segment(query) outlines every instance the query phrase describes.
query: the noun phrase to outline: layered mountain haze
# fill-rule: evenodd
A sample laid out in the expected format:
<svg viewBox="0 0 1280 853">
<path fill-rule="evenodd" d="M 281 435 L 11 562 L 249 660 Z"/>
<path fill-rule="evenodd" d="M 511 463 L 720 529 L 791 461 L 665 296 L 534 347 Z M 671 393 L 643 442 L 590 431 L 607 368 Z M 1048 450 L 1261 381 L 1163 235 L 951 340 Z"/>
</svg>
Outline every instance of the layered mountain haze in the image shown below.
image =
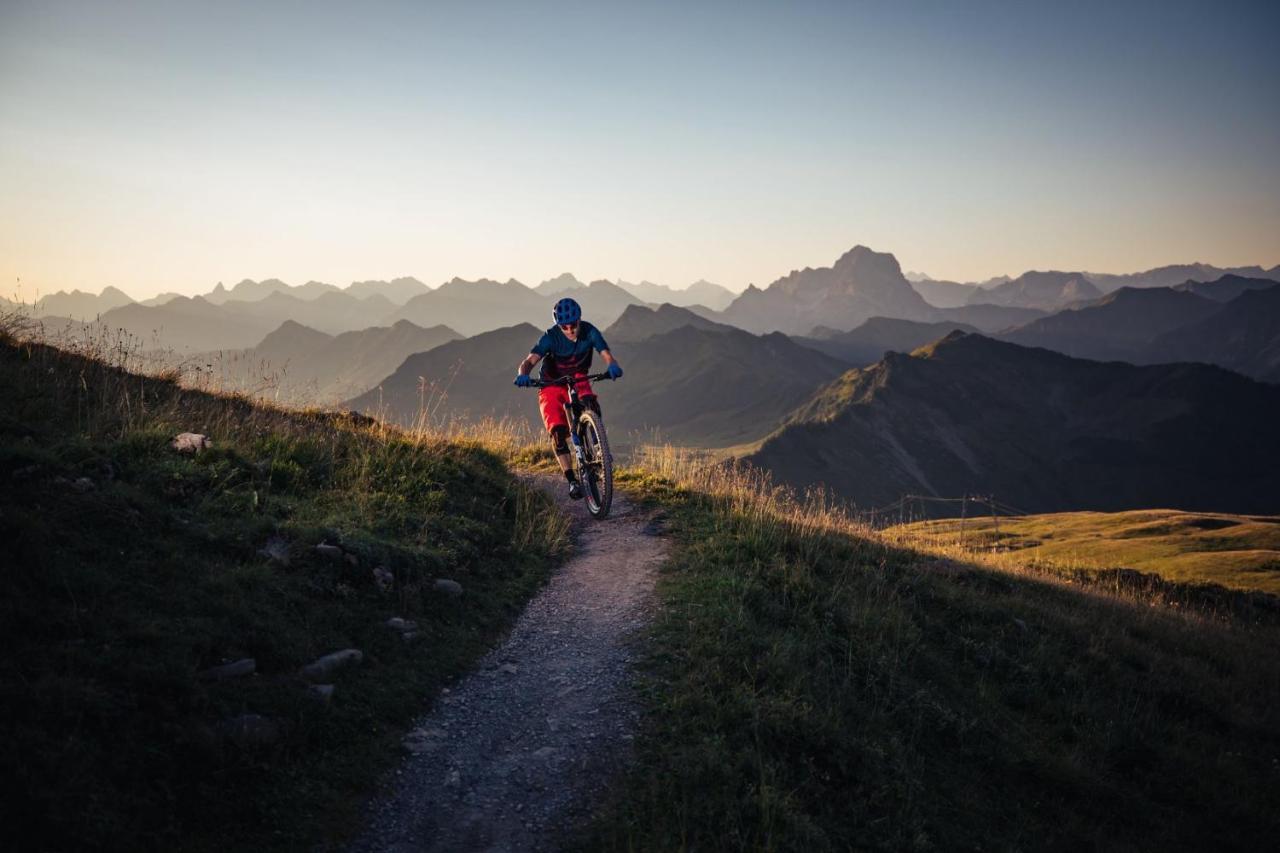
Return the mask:
<svg viewBox="0 0 1280 853">
<path fill-rule="evenodd" d="M 431 426 L 445 425 L 457 421 L 477 422 L 486 418 L 508 419 L 533 429 L 537 418 L 537 394 L 514 388 L 512 382 L 518 364 L 542 334 L 542 330 L 528 323 L 521 323 L 450 342 L 410 356 L 394 371 L 345 404 L 350 408 L 378 415 L 394 423 L 410 427 L 421 423 Z"/>
<path fill-rule="evenodd" d="M 618 280 L 617 285 L 641 301 L 654 304 L 669 304 L 681 307 L 687 307 L 699 305 L 717 311 L 727 308 L 737 295 L 722 286 L 703 280 L 695 282 L 687 288 L 682 290 L 646 281 L 635 283 Z"/>
<path fill-rule="evenodd" d="M 970 325 L 985 333 L 995 333 L 1021 325 L 1047 315 L 1047 311 L 1031 308 L 985 304 L 975 304 L 954 308 L 937 308 L 932 311 L 930 319 L 934 322 Z"/>
<path fill-rule="evenodd" d="M 304 406 L 332 405 L 366 390 L 394 371 L 411 355 L 429 350 L 462 336 L 444 325 L 423 329 L 403 319 L 390 327 L 376 327 L 330 335 L 289 320 L 269 334 L 255 347 L 237 352 L 210 354 L 208 359 L 219 387 Z"/>
<path fill-rule="evenodd" d="M 874 316 L 922 320 L 932 319 L 932 308 L 904 277 L 897 260 L 892 254 L 875 252 L 864 246 L 856 246 L 829 267 L 794 271 L 762 290 L 751 286 L 722 313 L 726 322 L 754 332 L 781 331 L 788 334 L 809 334 L 817 325 L 850 330 Z"/>
<path fill-rule="evenodd" d="M 853 330 L 846 332 L 834 332 L 818 337 L 799 337 L 795 339 L 797 343 L 824 353 L 856 367 L 871 365 L 881 360 L 887 352 L 911 352 L 954 331 L 977 332 L 975 327 L 949 322 L 927 323 L 889 318 L 875 317 Z"/>
<path fill-rule="evenodd" d="M 1280 383 L 1280 283 L 1265 289 L 1246 289 L 1210 317 L 1164 334 L 1152 341 L 1145 355 L 1149 361 L 1193 361 L 1214 364 L 1271 383 Z"/>
<path fill-rule="evenodd" d="M 1220 302 L 1229 302 L 1249 290 L 1264 290 L 1276 286 L 1277 279 L 1240 276 L 1228 273 L 1215 280 L 1209 281 L 1189 280 L 1172 288 L 1177 291 L 1187 291 Z"/>
<path fill-rule="evenodd" d="M 524 322 L 531 318 L 545 316 L 550 303 L 547 297 L 512 279 L 504 283 L 488 279 L 472 281 L 455 278 L 436 289 L 416 296 L 387 318 L 392 322 L 405 319 L 420 326 L 446 325 L 465 335 L 472 335 Z"/>
<path fill-rule="evenodd" d="M 1280 511 L 1280 497 L 1274 489 L 1274 472 L 1280 469 L 1280 447 L 1265 426 L 1280 416 L 1280 389 L 1211 366 L 1184 364 L 1141 367 L 1083 360 L 972 335 L 955 333 L 910 355 L 891 354 L 874 367 L 851 371 L 819 392 L 747 458 L 785 482 L 801 486 L 823 483 L 861 506 L 886 505 L 907 494 L 953 497 L 970 493 L 989 495 L 1026 511 L 1113 510 L 1148 507 L 1264 513 Z"/>
<path fill-rule="evenodd" d="M 689 309 L 663 303 L 656 308 L 639 305 L 629 305 L 619 318 L 605 330 L 605 336 L 610 345 L 625 342 L 636 342 L 688 326 L 705 330 L 722 331 L 732 330 L 736 327 L 710 320 Z"/>
<path fill-rule="evenodd" d="M 1253 278 L 1280 280 L 1280 264 L 1268 270 L 1256 265 L 1240 267 L 1222 268 L 1202 263 L 1193 263 L 1162 266 L 1141 272 L 1121 275 L 1098 273 L 1085 273 L 1086 277 L 1105 293 L 1124 287 L 1171 287 L 1190 280 L 1203 282 L 1216 280 L 1226 275 Z"/>
<path fill-rule="evenodd" d="M 233 307 L 213 304 L 202 297 L 178 297 L 158 306 L 147 306 L 135 303 L 111 310 L 101 316 L 99 326 L 107 330 L 119 330 L 135 338 L 143 349 L 171 350 L 180 355 L 209 350 L 246 348 L 253 345 L 281 321 L 277 318 L 261 315 L 255 307 L 241 313 Z"/>
<path fill-rule="evenodd" d="M 1147 351 L 1153 340 L 1160 335 L 1205 318 L 1222 309 L 1221 303 L 1190 292 L 1164 288 L 1144 288 L 1124 287 L 1092 302 L 1045 317 L 999 335 L 999 339 L 1026 346 L 1043 347 L 1075 357 L 1099 360 L 1122 360 L 1139 363 L 1150 359 Z"/>
<path fill-rule="evenodd" d="M 414 277 L 400 277 L 389 281 L 371 280 L 353 282 L 345 289 L 348 294 L 360 298 L 364 298 L 379 295 L 397 305 L 402 305 L 408 302 L 412 298 L 430 290 L 428 286 Z"/>
<path fill-rule="evenodd" d="M 979 292 L 983 289 L 978 285 L 941 280 L 923 279 L 912 279 L 908 276 L 913 288 L 930 304 L 940 308 L 957 308 L 966 305 L 971 297 L 978 299 L 974 294 Z"/>
<path fill-rule="evenodd" d="M 38 298 L 32 307 L 32 312 L 35 316 L 48 317 L 63 317 L 80 321 L 92 321 L 97 317 L 113 309 L 131 304 L 135 301 L 117 287 L 107 286 L 98 295 L 78 290 L 67 292 L 61 291 Z"/>
<path fill-rule="evenodd" d="M 575 291 L 587 286 L 571 273 L 566 272 L 542 282 L 532 289 L 536 292 L 545 295 L 559 294 L 569 291 Z"/>
<path fill-rule="evenodd" d="M 846 370 L 847 364 L 801 346 L 780 334 L 757 336 L 731 327 L 699 328 L 687 325 L 637 341 L 605 339 L 627 371 L 622 381 L 598 384 L 610 436 L 617 447 L 655 437 L 693 446 L 716 447 L 754 441 L 764 436 L 818 387 Z M 531 325 L 523 324 L 459 340 L 413 356 L 374 388 L 347 403 L 356 410 L 380 412 L 396 423 L 414 425 L 424 411 L 432 422 L 475 421 L 490 417 L 510 419 L 541 433 L 536 394 L 518 391 L 511 386 L 517 365 L 543 331 Z"/>
<path fill-rule="evenodd" d="M 1103 293 L 1083 273 L 1050 271 L 1029 271 L 1014 279 L 994 287 L 973 292 L 967 299 L 969 305 L 983 304 L 1034 309 L 1044 311 L 1055 311 L 1074 303 L 1099 298 Z"/>
</svg>

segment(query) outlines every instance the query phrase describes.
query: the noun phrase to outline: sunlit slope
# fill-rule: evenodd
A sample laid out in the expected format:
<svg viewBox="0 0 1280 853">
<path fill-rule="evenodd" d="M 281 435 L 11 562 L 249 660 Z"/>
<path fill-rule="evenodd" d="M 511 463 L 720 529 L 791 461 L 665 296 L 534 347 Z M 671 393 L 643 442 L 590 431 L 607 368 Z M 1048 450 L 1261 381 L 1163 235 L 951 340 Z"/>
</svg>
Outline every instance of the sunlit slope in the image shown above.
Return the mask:
<svg viewBox="0 0 1280 853">
<path fill-rule="evenodd" d="M 923 545 L 953 545 L 985 551 L 1017 553 L 1018 558 L 1048 562 L 1064 568 L 1102 569 L 1125 568 L 1158 574 L 1166 580 L 1189 584 L 1211 583 L 1234 589 L 1280 594 L 1280 517 L 1181 512 L 1173 510 L 1142 510 L 1116 513 L 1077 512 L 994 518 L 990 516 L 926 521 L 892 526 L 886 533 L 895 540 Z"/>
</svg>

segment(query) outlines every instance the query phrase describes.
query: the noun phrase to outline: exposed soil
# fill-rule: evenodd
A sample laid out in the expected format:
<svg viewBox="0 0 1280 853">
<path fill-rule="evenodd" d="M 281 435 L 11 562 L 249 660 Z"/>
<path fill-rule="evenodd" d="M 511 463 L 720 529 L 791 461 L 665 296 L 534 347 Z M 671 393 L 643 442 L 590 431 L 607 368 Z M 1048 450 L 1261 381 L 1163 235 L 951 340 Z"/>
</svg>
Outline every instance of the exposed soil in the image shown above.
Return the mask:
<svg viewBox="0 0 1280 853">
<path fill-rule="evenodd" d="M 567 500 L 562 479 L 539 480 L 575 519 L 575 552 L 527 607 L 506 641 L 480 661 L 477 669 L 440 698 L 405 743 L 414 753 L 403 762 L 388 793 L 371 805 L 370 824 L 351 853 L 427 851 L 538 851 L 559 849 L 601 801 L 610 782 L 627 761 L 638 714 L 631 677 L 635 632 L 648 621 L 656 570 L 667 550 L 655 523 L 618 493 L 609 519 L 592 522 L 581 503 Z"/>
</svg>

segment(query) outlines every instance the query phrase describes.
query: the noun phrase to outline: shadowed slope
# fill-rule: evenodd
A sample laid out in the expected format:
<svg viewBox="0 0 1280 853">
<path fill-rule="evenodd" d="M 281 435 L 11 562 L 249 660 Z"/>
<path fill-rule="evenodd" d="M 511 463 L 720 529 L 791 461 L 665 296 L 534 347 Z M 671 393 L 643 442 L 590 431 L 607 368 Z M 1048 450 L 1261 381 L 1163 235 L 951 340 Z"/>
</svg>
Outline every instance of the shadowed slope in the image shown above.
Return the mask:
<svg viewBox="0 0 1280 853">
<path fill-rule="evenodd" d="M 1266 426 L 1280 418 L 1280 389 L 1204 365 L 1133 366 L 1073 359 L 1054 353 L 957 333 L 909 356 L 891 354 L 870 369 L 851 371 L 821 391 L 749 458 L 784 481 L 799 485 L 822 482 L 863 506 L 891 503 L 907 492 L 952 497 L 971 492 L 990 494 L 1025 511 L 1154 507 L 1263 513 L 1280 510 L 1273 473 L 1280 468 L 1280 448 Z"/>
</svg>

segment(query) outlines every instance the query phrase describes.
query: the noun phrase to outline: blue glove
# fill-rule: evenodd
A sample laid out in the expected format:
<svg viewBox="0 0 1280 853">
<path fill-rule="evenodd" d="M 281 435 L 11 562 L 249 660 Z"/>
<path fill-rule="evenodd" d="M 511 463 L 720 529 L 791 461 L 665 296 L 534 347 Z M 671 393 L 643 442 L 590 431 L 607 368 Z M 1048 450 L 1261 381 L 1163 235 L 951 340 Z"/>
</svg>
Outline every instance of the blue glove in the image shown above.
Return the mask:
<svg viewBox="0 0 1280 853">
<path fill-rule="evenodd" d="M 608 366 L 607 372 L 612 380 L 616 380 L 622 377 L 623 371 L 621 367 L 616 362 L 612 362 Z"/>
<path fill-rule="evenodd" d="M 531 386 L 531 377 L 527 374 L 518 374 L 515 379 L 514 383 L 517 387 L 526 388 Z"/>
</svg>

